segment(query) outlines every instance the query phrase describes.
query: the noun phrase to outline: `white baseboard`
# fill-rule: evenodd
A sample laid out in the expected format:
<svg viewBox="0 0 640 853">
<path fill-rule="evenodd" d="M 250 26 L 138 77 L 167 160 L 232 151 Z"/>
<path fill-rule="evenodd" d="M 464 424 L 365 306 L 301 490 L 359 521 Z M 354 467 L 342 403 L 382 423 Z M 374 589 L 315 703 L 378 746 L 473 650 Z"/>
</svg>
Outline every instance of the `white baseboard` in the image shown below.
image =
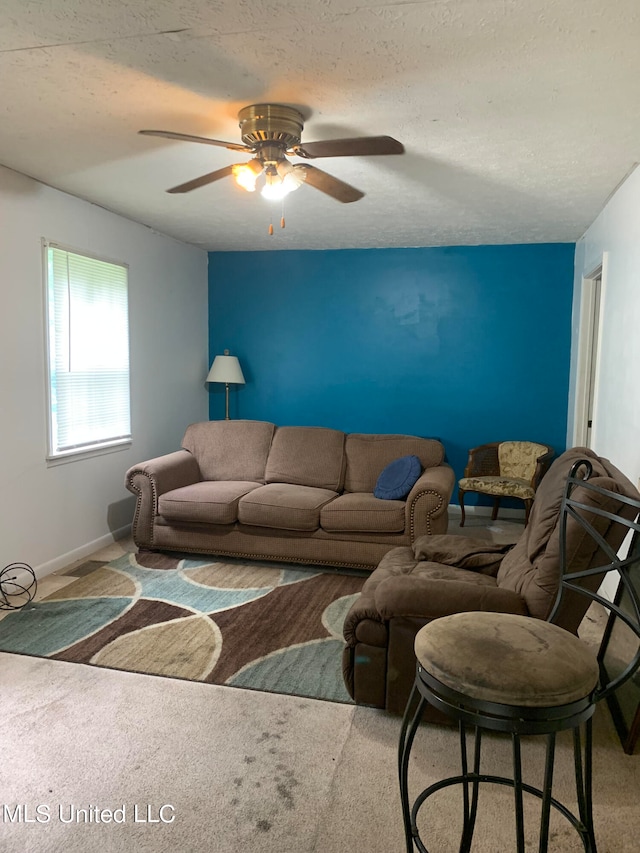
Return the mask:
<svg viewBox="0 0 640 853">
<path fill-rule="evenodd" d="M 492 507 L 488 506 L 479 506 L 475 505 L 465 506 L 465 514 L 471 516 L 490 517 L 492 513 Z M 499 507 L 498 520 L 501 518 L 510 518 L 523 521 L 525 517 L 524 510 Z M 449 504 L 449 514 L 460 516 L 461 512 L 459 504 Z"/>
<path fill-rule="evenodd" d="M 613 602 L 617 589 L 620 577 L 617 571 L 609 571 L 605 577 L 598 591 L 603 597 L 612 602 Z"/>
<path fill-rule="evenodd" d="M 131 530 L 130 524 L 123 527 L 75 549 L 33 568 L 37 579 L 41 578 L 82 559 L 97 551 L 130 534 Z"/>
</svg>

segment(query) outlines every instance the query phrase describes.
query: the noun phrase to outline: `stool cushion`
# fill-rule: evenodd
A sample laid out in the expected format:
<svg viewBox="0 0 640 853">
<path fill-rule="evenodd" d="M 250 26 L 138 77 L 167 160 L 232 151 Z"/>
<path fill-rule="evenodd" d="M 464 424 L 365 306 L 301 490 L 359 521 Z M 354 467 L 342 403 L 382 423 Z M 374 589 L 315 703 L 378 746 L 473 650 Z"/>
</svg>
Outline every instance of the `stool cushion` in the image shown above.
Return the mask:
<svg viewBox="0 0 640 853">
<path fill-rule="evenodd" d="M 553 624 L 530 617 L 504 613 L 463 612 L 434 620 L 420 630 L 415 638 L 415 654 L 423 669 L 447 687 L 473 699 L 513 706 L 550 707 L 567 704 L 588 696 L 598 683 L 599 673 L 596 655 L 576 636 Z"/>
</svg>

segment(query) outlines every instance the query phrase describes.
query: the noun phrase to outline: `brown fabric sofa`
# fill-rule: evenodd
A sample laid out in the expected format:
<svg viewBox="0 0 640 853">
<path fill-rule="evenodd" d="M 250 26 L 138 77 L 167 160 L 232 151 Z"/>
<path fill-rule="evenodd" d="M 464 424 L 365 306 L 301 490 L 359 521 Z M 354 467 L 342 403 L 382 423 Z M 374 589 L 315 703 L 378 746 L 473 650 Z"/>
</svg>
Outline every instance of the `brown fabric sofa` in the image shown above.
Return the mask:
<svg viewBox="0 0 640 853">
<path fill-rule="evenodd" d="M 181 450 L 133 466 L 126 472 L 126 487 L 137 496 L 132 535 L 138 548 L 206 553 L 349 567 L 374 568 L 387 551 L 400 545 L 409 546 L 422 535 L 442 533 L 447 529 L 449 504 L 455 481 L 453 470 L 444 461 L 444 448 L 438 440 L 402 435 L 349 434 L 322 427 L 278 427 L 268 422 L 240 420 L 195 423 L 187 427 Z M 419 457 L 423 470 L 406 500 L 381 500 L 372 495 L 378 476 L 388 463 L 408 454 Z"/>
<path fill-rule="evenodd" d="M 600 458 L 588 448 L 572 448 L 556 459 L 538 488 L 528 524 L 515 546 L 494 546 L 482 539 L 453 535 L 422 537 L 410 545 L 390 550 L 364 584 L 363 591 L 347 615 L 344 626 L 346 645 L 343 661 L 344 682 L 356 702 L 402 714 L 415 676 L 414 638 L 420 628 L 433 619 L 458 612 L 471 611 L 505 612 L 547 619 L 555 600 L 560 576 L 559 520 L 565 482 L 572 466 L 579 459 L 589 459 L 594 470 L 589 482 L 639 500 L 640 496 L 630 481 L 607 460 Z M 573 518 L 567 525 L 566 551 L 569 568 L 574 571 L 605 563 L 601 550 Z M 575 634 L 588 602 L 584 596 L 567 596 L 555 622 Z M 615 551 L 619 548 L 627 530 L 621 525 L 599 517 L 593 524 Z M 574 496 L 588 506 L 601 499 L 585 488 L 576 489 Z M 613 501 L 603 509 L 626 516 L 629 508 Z M 431 710 L 431 719 L 439 719 L 437 712 Z"/>
</svg>

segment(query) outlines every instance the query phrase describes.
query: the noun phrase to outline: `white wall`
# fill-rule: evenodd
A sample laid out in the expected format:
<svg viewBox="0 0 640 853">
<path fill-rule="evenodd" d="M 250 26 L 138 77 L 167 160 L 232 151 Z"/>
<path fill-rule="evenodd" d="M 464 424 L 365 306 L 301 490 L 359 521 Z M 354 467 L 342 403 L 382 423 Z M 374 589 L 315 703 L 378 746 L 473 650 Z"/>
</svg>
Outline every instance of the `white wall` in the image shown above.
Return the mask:
<svg viewBox="0 0 640 853">
<path fill-rule="evenodd" d="M 177 449 L 187 423 L 208 419 L 208 398 L 204 380 L 207 369 L 207 253 L 159 234 L 145 227 L 0 167 L 0 507 L 0 569 L 12 561 L 26 561 L 42 575 L 86 554 L 108 541 L 131 521 L 134 497 L 124 488 L 124 473 L 131 464 Z M 46 463 L 46 413 L 43 303 L 42 236 L 75 249 L 129 264 L 132 418 L 133 442 L 130 448 L 85 460 L 48 467 Z"/>
<path fill-rule="evenodd" d="M 580 346 L 579 326 L 583 279 L 604 262 L 602 292 L 601 327 L 597 390 L 593 422 L 592 446 L 596 453 L 609 459 L 637 486 L 640 475 L 640 305 L 640 168 L 636 168 L 612 197 L 601 213 L 576 246 L 568 434 L 568 446 L 575 445 L 574 434 L 579 352 Z"/>
</svg>

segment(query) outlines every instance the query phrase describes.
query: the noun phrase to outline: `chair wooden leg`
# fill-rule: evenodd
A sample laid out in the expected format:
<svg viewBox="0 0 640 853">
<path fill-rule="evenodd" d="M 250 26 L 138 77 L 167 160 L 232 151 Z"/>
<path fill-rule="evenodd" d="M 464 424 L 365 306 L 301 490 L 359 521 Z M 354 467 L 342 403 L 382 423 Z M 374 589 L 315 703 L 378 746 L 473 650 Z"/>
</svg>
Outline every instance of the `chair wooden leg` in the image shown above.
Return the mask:
<svg viewBox="0 0 640 853">
<path fill-rule="evenodd" d="M 498 511 L 500 503 L 500 497 L 496 497 L 494 498 L 492 515 L 491 518 L 493 522 L 497 519 Z"/>
<path fill-rule="evenodd" d="M 463 527 L 465 522 L 465 515 L 464 498 L 465 490 L 459 489 L 458 494 L 459 502 L 461 510 L 461 519 L 460 526 Z"/>
<path fill-rule="evenodd" d="M 527 526 L 533 502 L 530 498 L 529 500 L 524 500 L 525 510 L 525 527 Z"/>
</svg>

